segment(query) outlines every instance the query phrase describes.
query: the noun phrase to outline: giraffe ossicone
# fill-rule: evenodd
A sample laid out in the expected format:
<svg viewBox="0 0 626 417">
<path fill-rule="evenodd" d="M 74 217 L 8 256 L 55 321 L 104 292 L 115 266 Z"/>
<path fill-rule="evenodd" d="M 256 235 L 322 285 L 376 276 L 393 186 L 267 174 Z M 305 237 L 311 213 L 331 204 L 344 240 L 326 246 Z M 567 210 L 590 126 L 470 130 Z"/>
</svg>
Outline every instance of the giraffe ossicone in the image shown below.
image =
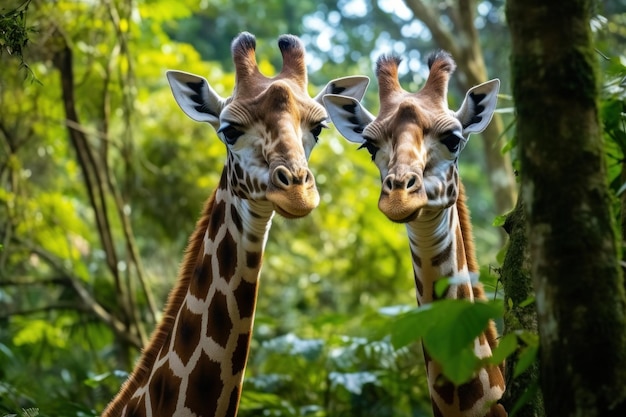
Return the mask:
<svg viewBox="0 0 626 417">
<path fill-rule="evenodd" d="M 468 210 L 465 204 L 465 194 L 458 172 L 458 159 L 471 133 L 479 133 L 488 125 L 496 108 L 499 80 L 495 79 L 471 88 L 467 93 L 461 106 L 457 111 L 449 110 L 447 96 L 449 79 L 457 64 L 447 52 L 439 51 L 428 57 L 429 75 L 423 87 L 417 92 L 407 92 L 400 84 L 398 73 L 400 58 L 393 56 L 382 56 L 377 60 L 376 71 L 379 87 L 380 110 L 377 116 L 369 112 L 358 99 L 339 94 L 325 94 L 323 101 L 334 125 L 347 140 L 359 144 L 368 151 L 380 172 L 381 190 L 378 207 L 392 222 L 405 223 L 412 257 L 417 301 L 421 306 L 436 300 L 435 281 L 451 277 L 445 297 L 473 300 L 485 299 L 484 291 L 481 284 L 472 279 L 479 273 L 475 256 Z M 444 377 L 440 365 L 424 350 L 432 407 L 435 416 L 460 417 L 506 416 L 506 411 L 498 401 L 504 392 L 505 384 L 501 367 L 487 365 L 477 371 L 471 380 L 460 386 L 456 386 Z M 497 336 L 494 324 L 490 323 L 487 329 L 474 342 L 474 353 L 480 358 L 489 357 L 497 343 Z"/>
<path fill-rule="evenodd" d="M 254 320 L 259 275 L 266 241 L 274 212 L 291 219 L 305 216 L 317 206 L 319 199 L 314 177 L 308 167 L 308 158 L 328 117 L 320 101 L 325 93 L 342 93 L 361 99 L 369 81 L 366 77 L 347 77 L 330 82 L 315 99 L 308 95 L 304 48 L 297 36 L 283 35 L 277 39 L 283 58 L 282 70 L 270 79 L 259 72 L 255 57 L 256 39 L 245 31 L 233 40 L 231 47 L 235 69 L 235 87 L 231 97 L 221 98 L 204 77 L 178 71 L 168 71 L 167 75 L 175 100 L 183 111 L 194 120 L 211 124 L 228 150 L 219 185 L 207 201 L 188 243 L 175 285 L 168 298 L 163 316 L 130 376 L 103 413 L 104 417 L 122 416 L 233 417 L 237 413 Z"/>
</svg>

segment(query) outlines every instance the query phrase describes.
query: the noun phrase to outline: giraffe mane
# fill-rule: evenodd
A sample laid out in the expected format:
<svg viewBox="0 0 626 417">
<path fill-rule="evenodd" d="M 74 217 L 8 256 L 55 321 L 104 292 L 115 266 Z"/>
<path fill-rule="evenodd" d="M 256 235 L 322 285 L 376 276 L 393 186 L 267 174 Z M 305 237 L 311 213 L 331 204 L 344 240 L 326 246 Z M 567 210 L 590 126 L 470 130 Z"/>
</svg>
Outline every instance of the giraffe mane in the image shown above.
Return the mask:
<svg viewBox="0 0 626 417">
<path fill-rule="evenodd" d="M 474 244 L 469 210 L 466 205 L 466 196 L 465 189 L 461 181 L 460 183 L 459 194 L 456 205 L 466 258 L 468 270 L 472 273 L 479 273 L 479 268 L 475 253 L 475 248 Z M 497 346 L 498 336 L 494 321 L 490 320 L 488 326 L 485 330 L 484 334 L 492 350 Z M 475 300 L 486 300 L 486 296 L 482 284 L 478 282 L 472 284 L 472 291 Z M 500 367 L 503 373 L 503 364 Z"/>
<path fill-rule="evenodd" d="M 468 270 L 473 273 L 477 273 L 479 269 L 478 263 L 476 259 L 470 215 L 469 209 L 467 207 L 466 202 L 467 198 L 464 185 L 460 181 L 459 194 L 456 204 L 463 242 Z"/>
<path fill-rule="evenodd" d="M 143 350 L 140 358 L 133 372 L 120 389 L 120 394 L 115 398 L 115 402 L 110 404 L 109 415 L 113 416 L 120 415 L 124 407 L 128 402 L 131 396 L 142 384 L 149 375 L 150 370 L 157 359 L 159 352 L 170 336 L 177 314 L 184 300 L 197 263 L 197 257 L 203 244 L 204 236 L 209 224 L 210 215 L 213 210 L 217 188 L 206 202 L 200 218 L 197 222 L 195 229 L 190 238 L 185 251 L 183 262 L 180 267 L 175 286 L 169 293 L 163 317 L 153 332 L 147 345 Z"/>
</svg>

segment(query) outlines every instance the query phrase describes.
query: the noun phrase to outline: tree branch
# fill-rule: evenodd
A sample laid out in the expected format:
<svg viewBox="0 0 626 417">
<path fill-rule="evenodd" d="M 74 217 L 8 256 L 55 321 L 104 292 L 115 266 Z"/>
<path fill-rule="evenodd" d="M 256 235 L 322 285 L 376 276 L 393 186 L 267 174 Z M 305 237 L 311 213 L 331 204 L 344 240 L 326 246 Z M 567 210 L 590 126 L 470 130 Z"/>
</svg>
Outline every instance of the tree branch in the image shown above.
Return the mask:
<svg viewBox="0 0 626 417">
<path fill-rule="evenodd" d="M 424 23 L 428 28 L 435 41 L 441 48 L 446 50 L 454 56 L 460 56 L 460 50 L 457 45 L 453 36 L 449 30 L 445 28 L 438 16 L 429 5 L 427 5 L 421 0 L 405 0 L 405 4 L 413 13 L 416 18 Z"/>
<path fill-rule="evenodd" d="M 84 286 L 79 278 L 75 276 L 69 271 L 51 254 L 42 248 L 30 244 L 14 236 L 13 241 L 27 248 L 31 253 L 36 255 L 58 272 L 60 276 L 47 279 L 41 282 L 47 284 L 57 284 L 72 288 L 81 300 L 85 310 L 90 312 L 112 329 L 117 336 L 128 343 L 139 349 L 143 346 L 142 340 L 135 335 L 128 332 L 126 326 L 114 316 L 109 313 L 91 294 Z M 3 280 L 1 285 L 25 285 L 14 280 L 10 281 Z M 26 284 L 31 285 L 35 283 L 31 281 Z"/>
</svg>

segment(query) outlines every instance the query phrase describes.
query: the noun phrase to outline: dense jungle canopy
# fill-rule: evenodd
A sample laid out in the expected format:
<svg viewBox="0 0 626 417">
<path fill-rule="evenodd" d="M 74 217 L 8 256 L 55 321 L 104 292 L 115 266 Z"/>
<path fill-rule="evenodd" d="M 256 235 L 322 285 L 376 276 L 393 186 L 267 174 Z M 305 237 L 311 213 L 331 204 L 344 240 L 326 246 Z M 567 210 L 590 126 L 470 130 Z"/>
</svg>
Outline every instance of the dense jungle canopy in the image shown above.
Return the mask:
<svg viewBox="0 0 626 417">
<path fill-rule="evenodd" d="M 261 71 L 270 77 L 280 69 L 281 57 L 275 39 L 285 32 L 299 36 L 306 46 L 310 93 L 313 97 L 332 78 L 364 73 L 372 80 L 364 100 L 373 111 L 378 104 L 373 62 L 383 53 L 401 56 L 400 77 L 405 90 L 418 90 L 428 73 L 426 55 L 437 48 L 447 49 L 458 63 L 449 94 L 451 108 L 458 108 L 468 88 L 492 78 L 501 79 L 498 109 L 488 131 L 472 137 L 460 160 L 460 173 L 468 194 L 481 277 L 492 302 L 490 313 L 504 334 L 502 358 L 510 354 L 510 385 L 515 398 L 506 399 L 524 415 L 542 415 L 538 378 L 538 334 L 531 275 L 540 276 L 546 270 L 532 266 L 525 230 L 541 233 L 535 211 L 526 224 L 519 192 L 524 168 L 534 169 L 532 153 L 520 151 L 513 83 L 529 79 L 512 69 L 511 19 L 524 22 L 524 1 L 428 0 L 256 1 L 242 0 L 3 0 L 0 4 L 0 416 L 96 416 L 120 388 L 160 315 L 204 201 L 217 185 L 227 152 L 212 127 L 192 121 L 178 108 L 164 75 L 171 68 L 204 76 L 221 96 L 230 96 L 235 82 L 229 42 L 243 30 L 257 37 L 257 57 Z M 403 314 L 415 306 L 415 289 L 405 227 L 390 222 L 376 208 L 381 181 L 368 153 L 345 141 L 332 126 L 323 131 L 309 161 L 321 194 L 320 206 L 302 220 L 274 219 L 265 254 L 252 343 L 239 416 L 431 416 L 421 348 L 410 328 L 420 323 Z M 586 223 L 606 226 L 616 234 L 611 253 L 617 304 L 624 302 L 621 255 L 626 174 L 626 0 L 583 2 L 587 10 L 583 26 L 589 31 L 597 90 L 588 101 L 597 103 L 597 137 L 591 135 L 601 174 L 602 208 L 609 220 L 585 219 Z M 441 312 L 438 320 L 453 333 L 459 317 Z M 551 187 L 568 176 L 554 164 Z M 532 29 L 518 23 L 518 40 Z M 569 161 L 567 148 L 551 155 Z M 518 234 L 522 246 L 511 245 L 512 231 Z M 537 184 L 546 171 L 533 172 Z M 615 332 L 615 339 L 626 340 L 626 333 Z M 589 309 L 604 302 L 593 297 Z M 533 194 L 527 182 L 524 197 Z"/>
</svg>

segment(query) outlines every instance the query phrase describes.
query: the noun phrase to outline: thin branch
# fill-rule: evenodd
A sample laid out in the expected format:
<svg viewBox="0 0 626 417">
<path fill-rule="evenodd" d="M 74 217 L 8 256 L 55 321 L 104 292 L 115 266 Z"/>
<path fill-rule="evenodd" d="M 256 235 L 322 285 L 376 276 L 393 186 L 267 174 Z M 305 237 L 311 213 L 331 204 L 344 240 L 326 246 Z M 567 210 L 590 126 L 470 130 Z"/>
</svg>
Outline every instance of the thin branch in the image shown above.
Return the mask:
<svg viewBox="0 0 626 417">
<path fill-rule="evenodd" d="M 14 316 L 22 316 L 33 315 L 41 313 L 47 313 L 59 310 L 73 310 L 81 312 L 89 312 L 89 309 L 82 305 L 78 305 L 75 303 L 68 302 L 50 305 L 28 309 L 17 310 L 9 312 L 10 313 L 0 315 L 0 320 L 6 320 Z"/>
<path fill-rule="evenodd" d="M 42 248 L 30 244 L 14 236 L 14 242 L 20 244 L 28 249 L 31 253 L 36 255 L 62 275 L 61 276 L 47 280 L 48 284 L 54 281 L 67 286 L 68 282 L 77 294 L 87 310 L 92 313 L 113 330 L 116 335 L 125 341 L 138 348 L 143 346 L 142 340 L 127 331 L 125 324 L 117 319 L 106 310 L 91 294 L 83 285 L 80 278 L 76 277 L 69 271 L 51 254 Z"/>
<path fill-rule="evenodd" d="M 49 278 L 34 280 L 17 280 L 5 279 L 3 278 L 0 282 L 0 287 L 21 286 L 37 286 L 56 285 L 71 286 L 71 278 L 63 276 L 65 277 L 57 277 Z"/>
<path fill-rule="evenodd" d="M 427 5 L 423 0 L 405 0 L 406 5 L 413 13 L 415 17 L 427 26 L 435 41 L 441 48 L 446 50 L 454 56 L 459 56 L 461 52 L 452 34 L 444 25 L 434 11 L 431 5 Z"/>
</svg>

